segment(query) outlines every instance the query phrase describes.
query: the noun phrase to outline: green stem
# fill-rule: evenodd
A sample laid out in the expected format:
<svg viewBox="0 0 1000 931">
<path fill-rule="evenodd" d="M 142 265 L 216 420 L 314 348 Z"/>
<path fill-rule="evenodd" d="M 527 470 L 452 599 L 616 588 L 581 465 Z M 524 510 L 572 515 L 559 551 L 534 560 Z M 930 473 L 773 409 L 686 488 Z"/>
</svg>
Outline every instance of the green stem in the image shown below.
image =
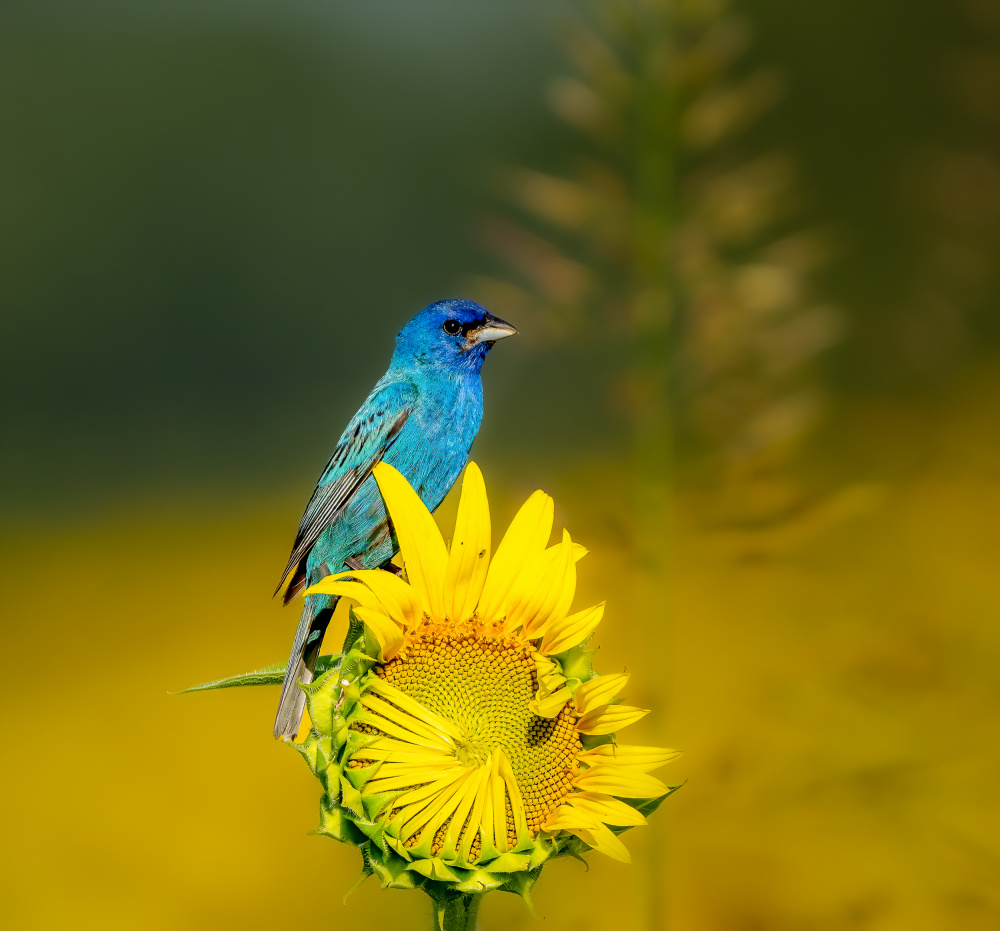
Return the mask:
<svg viewBox="0 0 1000 931">
<path fill-rule="evenodd" d="M 478 912 L 482 895 L 451 894 L 439 899 L 435 897 L 432 901 L 433 927 L 434 931 L 475 931 Z"/>
</svg>

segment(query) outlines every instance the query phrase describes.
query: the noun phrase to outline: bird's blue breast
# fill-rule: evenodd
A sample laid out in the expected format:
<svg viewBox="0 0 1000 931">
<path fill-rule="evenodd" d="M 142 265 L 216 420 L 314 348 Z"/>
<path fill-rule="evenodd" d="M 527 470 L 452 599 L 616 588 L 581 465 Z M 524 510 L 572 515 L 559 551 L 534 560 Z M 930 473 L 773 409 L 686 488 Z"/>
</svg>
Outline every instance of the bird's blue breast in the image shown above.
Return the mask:
<svg viewBox="0 0 1000 931">
<path fill-rule="evenodd" d="M 402 473 L 432 512 L 438 507 L 466 464 L 471 446 L 482 422 L 483 406 L 481 378 L 477 372 L 443 377 L 438 373 L 422 376 L 418 373 L 409 379 L 417 389 L 417 400 L 404 426 L 387 451 L 384 460 Z M 342 516 L 320 536 L 308 557 L 307 568 L 310 585 L 326 574 L 342 571 L 346 558 L 362 557 L 366 567 L 375 567 L 392 557 L 396 547 L 388 532 L 385 510 L 375 479 L 369 475 L 352 499 Z"/>
</svg>

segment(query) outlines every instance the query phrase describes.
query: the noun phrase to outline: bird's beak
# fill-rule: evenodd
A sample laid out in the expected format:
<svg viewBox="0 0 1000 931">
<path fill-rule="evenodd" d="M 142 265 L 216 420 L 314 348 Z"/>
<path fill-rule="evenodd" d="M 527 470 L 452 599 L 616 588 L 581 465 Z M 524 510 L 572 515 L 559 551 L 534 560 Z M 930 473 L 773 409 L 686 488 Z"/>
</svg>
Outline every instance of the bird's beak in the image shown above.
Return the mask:
<svg viewBox="0 0 1000 931">
<path fill-rule="evenodd" d="M 510 324 L 489 314 L 488 313 L 482 323 L 477 327 L 468 331 L 466 337 L 466 345 L 470 346 L 482 343 L 493 342 L 517 334 L 518 330 Z"/>
</svg>

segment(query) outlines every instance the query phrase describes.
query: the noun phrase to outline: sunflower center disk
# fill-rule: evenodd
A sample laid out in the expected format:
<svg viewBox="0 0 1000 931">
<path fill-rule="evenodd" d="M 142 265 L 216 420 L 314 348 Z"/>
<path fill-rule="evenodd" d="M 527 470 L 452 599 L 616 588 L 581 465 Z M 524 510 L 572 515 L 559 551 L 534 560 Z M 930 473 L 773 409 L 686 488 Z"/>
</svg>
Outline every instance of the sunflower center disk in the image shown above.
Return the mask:
<svg viewBox="0 0 1000 931">
<path fill-rule="evenodd" d="M 414 635 L 405 648 L 377 671 L 381 678 L 454 725 L 465 739 L 457 757 L 468 766 L 484 765 L 493 750 L 501 749 L 507 756 L 523 801 L 528 830 L 534 837 L 551 812 L 560 806 L 577 772 L 576 760 L 581 747 L 569 703 L 552 719 L 540 718 L 527 709 L 537 690 L 531 647 L 490 638 L 478 632 L 465 632 L 460 629 L 434 629 Z"/>
</svg>

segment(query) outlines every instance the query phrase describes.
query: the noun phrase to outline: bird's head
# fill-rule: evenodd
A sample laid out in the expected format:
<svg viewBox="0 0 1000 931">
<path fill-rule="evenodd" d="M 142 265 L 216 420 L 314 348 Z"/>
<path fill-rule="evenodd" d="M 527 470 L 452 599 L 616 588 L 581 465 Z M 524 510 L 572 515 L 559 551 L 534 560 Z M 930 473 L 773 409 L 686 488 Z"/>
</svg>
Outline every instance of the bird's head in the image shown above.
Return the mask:
<svg viewBox="0 0 1000 931">
<path fill-rule="evenodd" d="M 489 313 L 486 309 L 472 301 L 454 299 L 436 302 L 423 309 L 407 323 L 397 336 L 394 362 L 410 365 L 428 366 L 442 369 L 450 373 L 478 372 L 487 353 L 496 341 L 518 333 L 514 327 Z"/>
</svg>

